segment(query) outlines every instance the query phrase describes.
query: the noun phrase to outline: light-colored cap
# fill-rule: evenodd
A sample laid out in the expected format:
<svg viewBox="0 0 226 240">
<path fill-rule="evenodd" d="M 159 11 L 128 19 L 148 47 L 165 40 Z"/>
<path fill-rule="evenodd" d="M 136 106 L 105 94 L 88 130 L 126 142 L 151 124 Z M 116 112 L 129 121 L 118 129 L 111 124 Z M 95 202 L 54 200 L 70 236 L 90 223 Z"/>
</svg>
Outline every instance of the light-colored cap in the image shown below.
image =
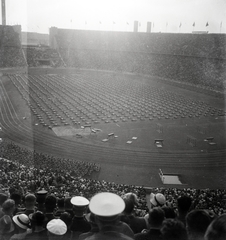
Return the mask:
<svg viewBox="0 0 226 240">
<path fill-rule="evenodd" d="M 56 235 L 64 235 L 67 231 L 67 227 L 65 223 L 60 219 L 54 219 L 50 221 L 49 221 L 46 227 L 49 232 Z"/>
<path fill-rule="evenodd" d="M 76 206 L 81 207 L 83 207 L 89 205 L 89 200 L 84 197 L 80 196 L 76 196 L 71 198 L 71 203 Z"/>
<path fill-rule="evenodd" d="M 163 194 L 159 193 L 156 194 L 152 193 L 150 195 L 150 201 L 153 206 L 161 206 L 165 205 L 166 201 L 165 196 Z"/>
<path fill-rule="evenodd" d="M 105 217 L 109 217 L 117 215 L 123 212 L 123 211 L 125 207 L 125 203 L 123 199 L 119 196 L 116 194 L 107 192 L 103 192 L 103 193 L 96 194 L 90 201 L 89 208 L 91 212 L 98 216 Z"/>
</svg>

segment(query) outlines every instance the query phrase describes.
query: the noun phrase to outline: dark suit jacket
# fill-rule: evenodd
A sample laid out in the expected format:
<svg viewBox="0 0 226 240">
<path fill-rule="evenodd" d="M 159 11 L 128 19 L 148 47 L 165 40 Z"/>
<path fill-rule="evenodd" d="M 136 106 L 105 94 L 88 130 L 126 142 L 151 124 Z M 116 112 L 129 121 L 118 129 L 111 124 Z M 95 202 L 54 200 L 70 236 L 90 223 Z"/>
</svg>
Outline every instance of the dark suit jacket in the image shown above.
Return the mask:
<svg viewBox="0 0 226 240">
<path fill-rule="evenodd" d="M 120 220 L 128 224 L 134 233 L 134 234 L 139 233 L 144 229 L 147 229 L 147 227 L 145 219 L 142 217 L 137 217 L 133 215 L 121 215 Z"/>
</svg>

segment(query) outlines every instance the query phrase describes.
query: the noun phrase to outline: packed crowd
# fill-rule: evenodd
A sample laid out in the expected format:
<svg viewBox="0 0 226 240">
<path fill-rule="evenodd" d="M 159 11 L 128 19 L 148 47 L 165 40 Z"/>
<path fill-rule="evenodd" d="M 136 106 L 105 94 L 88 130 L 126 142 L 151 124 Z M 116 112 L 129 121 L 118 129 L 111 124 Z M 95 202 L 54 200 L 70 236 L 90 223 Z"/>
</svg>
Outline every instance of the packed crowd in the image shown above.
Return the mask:
<svg viewBox="0 0 226 240">
<path fill-rule="evenodd" d="M 146 199 L 146 191 L 144 187 L 139 187 L 131 185 L 119 184 L 112 182 L 100 181 L 92 179 L 92 173 L 100 170 L 100 166 L 94 163 L 78 162 L 73 159 L 65 159 L 55 158 L 51 156 L 22 148 L 13 143 L 6 143 L 4 140 L 1 144 L 0 153 L 1 160 L 0 161 L 0 186 L 2 190 L 10 191 L 10 189 L 19 189 L 22 194 L 29 192 L 35 192 L 43 188 L 44 188 L 49 192 L 57 195 L 58 196 L 75 195 L 75 194 L 84 196 L 89 198 L 98 192 L 110 191 L 122 195 L 128 192 L 133 192 L 138 196 L 139 202 L 137 210 L 137 214 L 142 216 L 147 212 Z M 226 190 L 222 189 L 213 190 L 211 189 L 202 189 L 186 188 L 182 189 L 172 188 L 151 188 L 150 191 L 155 192 L 159 192 L 165 195 L 168 203 L 174 208 L 176 208 L 176 201 L 179 195 L 188 195 L 194 199 L 193 206 L 200 209 L 208 209 L 219 215 L 226 213 Z"/>
<path fill-rule="evenodd" d="M 48 65 L 52 67 L 63 67 L 64 65 L 63 61 L 62 60 L 57 51 L 58 50 L 51 49 L 48 47 L 36 46 L 38 47 L 31 47 L 23 48 L 24 53 L 26 57 L 27 61 L 29 67 L 37 67 L 43 65 L 39 62 L 41 61 L 45 61 L 43 60 L 49 61 Z"/>
<path fill-rule="evenodd" d="M 51 157 L 24 149 L 12 143 L 1 143 L 0 173 L 0 231 L 1 239 L 52 239 L 58 235 L 67 239 L 101 239 L 102 234 L 111 234 L 104 239 L 151 239 L 152 233 L 158 239 L 204 239 L 204 234 L 206 234 L 205 240 L 221 238 L 210 238 L 212 226 L 219 219 L 224 219 L 226 212 L 226 190 L 196 189 L 188 188 L 184 189 L 170 188 L 149 188 L 150 194 L 142 187 L 89 179 L 79 176 L 83 172 L 78 172 L 76 177 L 74 173 L 79 165 L 74 165 L 72 171 L 72 160 L 66 159 L 55 159 Z M 88 165 L 83 165 L 85 170 Z M 106 211 L 102 210 L 106 207 Z"/>
<path fill-rule="evenodd" d="M 89 188 L 81 178 L 76 181 L 71 179 L 70 183 L 75 189 L 79 190 L 79 182 L 83 184 L 83 189 L 79 192 L 65 192 L 60 194 L 50 188 L 53 184 L 41 185 L 39 189 L 35 189 L 27 188 L 25 191 L 25 185 L 15 187 L 4 188 L 11 180 L 16 178 L 15 169 L 19 178 L 24 174 L 25 167 L 5 159 L 1 159 L 1 180 L 5 178 L 5 183 L 1 182 L 0 203 L 0 239 L 6 240 L 39 239 L 51 240 L 60 239 L 78 240 L 111 239 L 128 239 L 143 240 L 147 239 L 164 240 L 224 240 L 226 237 L 226 215 L 225 210 L 219 215 L 215 214 L 213 210 L 196 205 L 196 200 L 192 194 L 194 190 L 188 189 L 187 192 L 183 190 L 179 191 L 175 189 L 165 190 L 163 195 L 159 189 L 153 189 L 148 196 L 143 189 L 132 186 L 120 185 L 116 189 L 116 184 L 106 183 L 102 184 L 103 188 Z M 28 173 L 27 178 L 39 175 L 39 171 L 35 171 L 27 168 Z M 143 215 L 139 215 L 137 211 L 142 204 L 147 208 Z M 200 192 L 199 195 L 204 197 L 204 192 Z M 177 195 L 171 196 L 175 191 Z M 101 185 L 100 181 L 96 186 Z M 210 197 L 214 198 L 214 194 Z"/>
<path fill-rule="evenodd" d="M 225 47 L 224 35 L 210 34 L 167 34 L 157 33 L 153 34 L 139 33 L 123 33 L 92 31 L 69 30 L 59 29 L 57 35 L 54 37 L 57 43 L 57 49 L 50 49 L 45 47 L 29 48 L 24 48 L 22 53 L 21 43 L 18 35 L 11 26 L 1 26 L 0 31 L 0 67 L 20 67 L 27 66 L 37 67 L 42 65 L 42 60 L 48 60 L 48 65 L 52 67 L 69 67 L 108 70 L 138 73 L 156 76 L 181 82 L 185 84 L 189 84 L 217 91 L 225 91 L 225 71 L 226 63 L 225 58 L 226 54 Z"/>
<path fill-rule="evenodd" d="M 54 171 L 55 172 L 59 172 L 59 175 L 61 175 L 61 170 L 67 171 L 67 173 L 76 177 L 80 177 L 89 176 L 94 172 L 100 170 L 100 166 L 95 163 L 85 162 L 81 161 L 77 161 L 73 159 L 58 158 L 45 154 L 19 147 L 19 146 L 11 142 L 7 142 L 6 140 L 1 143 L 0 148 L 0 157 L 7 159 L 28 167 L 34 167 L 37 169 L 43 169 L 42 174 L 44 176 L 50 174 Z M 27 174 L 26 172 L 25 170 L 25 174 Z"/>
<path fill-rule="evenodd" d="M 160 33 L 144 33 L 122 32 L 87 31 L 83 30 L 74 30 L 58 29 L 56 35 L 54 36 L 59 48 L 64 49 L 91 50 L 106 51 L 115 52 L 113 51 L 128 52 L 136 52 L 134 53 L 142 52 L 156 54 L 163 54 L 203 57 L 216 58 L 225 58 L 226 54 L 225 47 L 225 36 L 217 34 L 182 34 Z"/>
<path fill-rule="evenodd" d="M 163 54 L 156 54 L 141 52 L 106 51 L 90 50 L 85 49 L 79 50 L 72 48 L 68 54 L 68 50 L 60 49 L 60 53 L 65 62 L 69 67 L 107 70 L 119 72 L 129 72 L 157 76 L 166 79 L 170 79 L 184 84 L 188 84 L 217 91 L 225 91 L 225 81 L 226 73 L 225 71 L 226 63 L 225 59 L 202 58 L 190 56 Z"/>
<path fill-rule="evenodd" d="M 26 60 L 22 52 L 21 45 L 19 37 L 19 34 L 15 32 L 12 26 L 0 26 L 0 68 L 17 67 L 22 67 L 26 66 Z"/>
</svg>

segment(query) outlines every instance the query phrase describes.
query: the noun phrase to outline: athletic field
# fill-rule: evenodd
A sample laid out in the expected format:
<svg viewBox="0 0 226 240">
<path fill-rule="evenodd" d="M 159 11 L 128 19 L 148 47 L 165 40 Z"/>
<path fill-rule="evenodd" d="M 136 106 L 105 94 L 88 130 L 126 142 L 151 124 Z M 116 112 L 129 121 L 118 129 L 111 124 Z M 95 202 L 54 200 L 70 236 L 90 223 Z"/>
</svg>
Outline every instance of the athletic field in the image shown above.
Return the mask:
<svg viewBox="0 0 226 240">
<path fill-rule="evenodd" d="M 47 69 L 29 69 L 27 74 L 17 71 L 0 77 L 1 104 L 0 121 L 2 130 L 0 138 L 13 141 L 20 146 L 59 157 L 69 158 L 81 161 L 95 162 L 101 165 L 101 171 L 93 175 L 95 179 L 127 184 L 149 187 L 165 187 L 224 188 L 226 180 L 225 121 L 225 108 L 224 95 L 214 91 L 155 77 L 123 73 L 89 70 L 63 69 Z M 164 182 L 159 173 L 165 174 L 169 182 Z"/>
</svg>

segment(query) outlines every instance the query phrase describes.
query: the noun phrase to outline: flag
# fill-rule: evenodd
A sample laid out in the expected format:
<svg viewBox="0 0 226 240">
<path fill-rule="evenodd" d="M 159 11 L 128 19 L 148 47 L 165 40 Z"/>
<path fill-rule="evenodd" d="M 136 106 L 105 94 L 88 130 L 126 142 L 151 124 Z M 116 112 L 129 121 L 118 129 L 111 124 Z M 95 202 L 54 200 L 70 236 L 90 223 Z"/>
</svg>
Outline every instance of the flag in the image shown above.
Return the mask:
<svg viewBox="0 0 226 240">
<path fill-rule="evenodd" d="M 85 26 L 87 23 L 87 21 L 85 21 Z"/>
<path fill-rule="evenodd" d="M 209 26 L 208 21 L 206 24 L 206 27 Z"/>
<path fill-rule="evenodd" d="M 99 24 L 101 24 L 101 21 L 99 21 Z"/>
<path fill-rule="evenodd" d="M 141 23 L 139 21 L 139 26 L 141 26 Z"/>
<path fill-rule="evenodd" d="M 192 26 L 195 27 L 195 21 Z"/>
<path fill-rule="evenodd" d="M 179 28 L 182 26 L 182 23 L 180 23 Z"/>
<path fill-rule="evenodd" d="M 222 22 L 221 20 L 220 27 L 222 27 Z"/>
<path fill-rule="evenodd" d="M 113 23 L 114 24 L 115 24 L 114 20 Z"/>
<path fill-rule="evenodd" d="M 168 25 L 168 21 L 166 24 L 166 28 Z"/>
<path fill-rule="evenodd" d="M 154 21 L 153 23 L 153 29 L 154 27 Z"/>
<path fill-rule="evenodd" d="M 128 21 L 126 24 L 129 25 Z"/>
</svg>

